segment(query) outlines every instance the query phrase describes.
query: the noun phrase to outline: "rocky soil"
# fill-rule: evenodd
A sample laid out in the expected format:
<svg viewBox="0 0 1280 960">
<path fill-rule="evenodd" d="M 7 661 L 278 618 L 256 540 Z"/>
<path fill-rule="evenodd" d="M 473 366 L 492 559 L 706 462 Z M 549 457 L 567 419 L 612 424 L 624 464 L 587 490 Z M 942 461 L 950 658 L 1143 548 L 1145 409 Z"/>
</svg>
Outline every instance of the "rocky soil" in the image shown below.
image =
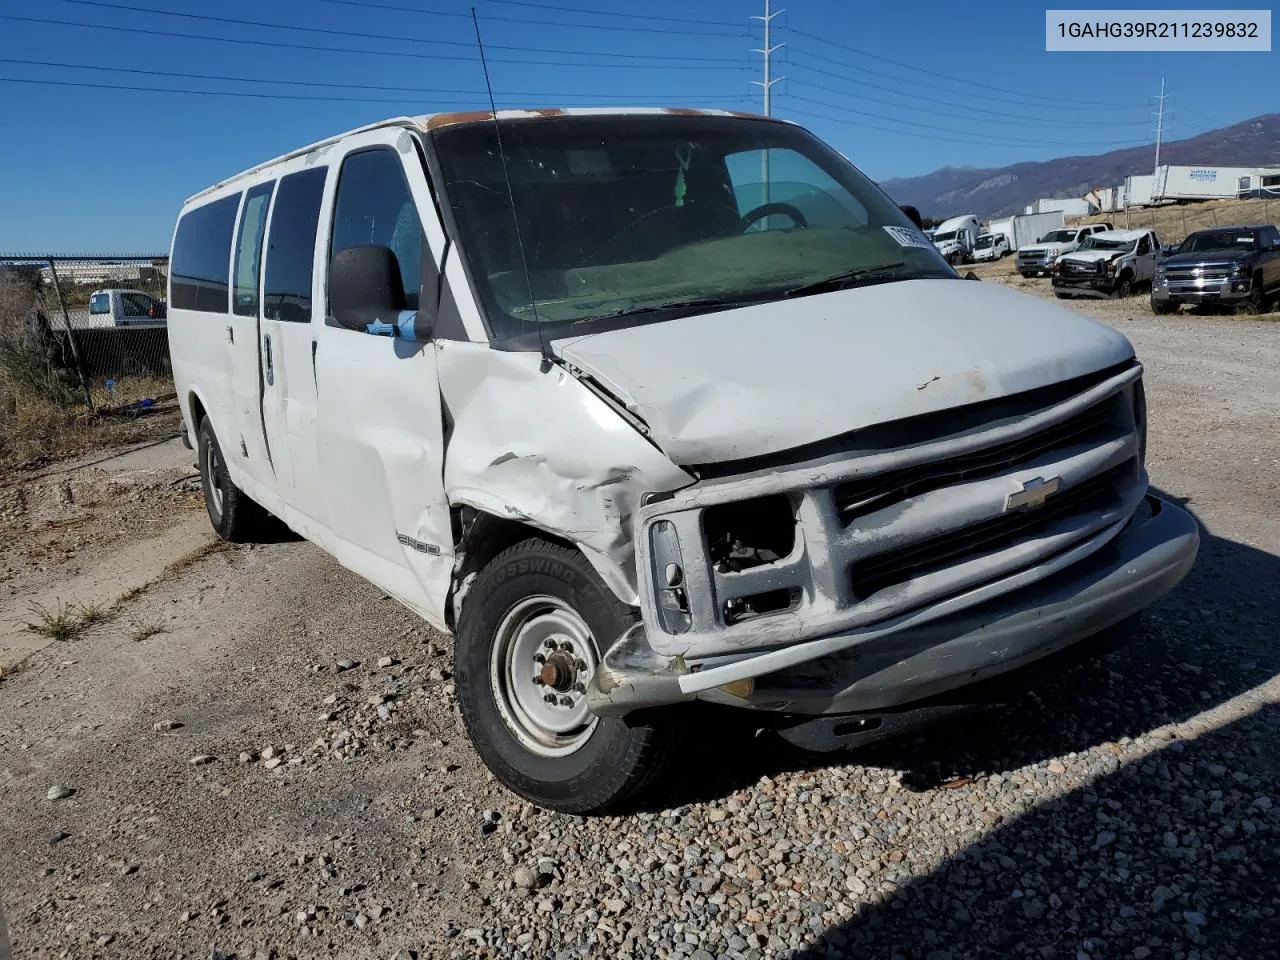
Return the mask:
<svg viewBox="0 0 1280 960">
<path fill-rule="evenodd" d="M 1131 335 L 1148 367 L 1153 483 L 1204 521 L 1201 561 L 1184 585 L 1152 611 L 1131 644 L 1105 660 L 1049 676 L 1017 705 L 911 738 L 826 758 L 803 755 L 734 715 L 699 708 L 680 715 L 689 732 L 681 767 L 662 792 L 625 816 L 586 818 L 543 813 L 493 782 L 462 737 L 453 699 L 450 642 L 303 542 L 216 551 L 163 579 L 74 640 L 49 645 L 0 682 L 0 898 L 18 957 L 206 958 L 669 957 L 1067 958 L 1259 958 L 1280 956 L 1280 483 L 1280 325 L 1218 317 L 1153 318 L 1137 302 L 1080 305 Z M 200 509 L 180 497 L 162 506 L 179 523 Z"/>
</svg>

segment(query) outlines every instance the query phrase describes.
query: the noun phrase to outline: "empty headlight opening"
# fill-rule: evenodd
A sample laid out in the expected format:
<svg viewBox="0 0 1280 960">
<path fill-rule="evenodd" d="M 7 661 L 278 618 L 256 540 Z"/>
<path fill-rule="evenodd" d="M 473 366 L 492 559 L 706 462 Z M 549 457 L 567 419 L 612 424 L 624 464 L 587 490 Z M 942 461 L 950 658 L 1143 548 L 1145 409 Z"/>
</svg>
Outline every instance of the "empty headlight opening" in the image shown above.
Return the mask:
<svg viewBox="0 0 1280 960">
<path fill-rule="evenodd" d="M 704 511 L 702 522 L 710 562 L 718 573 L 733 573 L 776 562 L 790 555 L 796 544 L 796 511 L 791 499 L 785 494 L 774 495 L 710 507 Z"/>
</svg>

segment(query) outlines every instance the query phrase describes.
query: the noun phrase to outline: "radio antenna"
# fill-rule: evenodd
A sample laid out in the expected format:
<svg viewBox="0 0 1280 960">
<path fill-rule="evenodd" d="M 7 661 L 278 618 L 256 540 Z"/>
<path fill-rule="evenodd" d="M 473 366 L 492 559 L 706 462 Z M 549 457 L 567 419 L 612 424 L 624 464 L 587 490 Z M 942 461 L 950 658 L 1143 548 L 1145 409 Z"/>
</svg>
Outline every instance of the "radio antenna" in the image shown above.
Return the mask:
<svg viewBox="0 0 1280 960">
<path fill-rule="evenodd" d="M 502 138 L 501 126 L 498 119 L 495 100 L 482 41 L 476 10 L 472 6 L 471 14 L 488 94 L 500 158 L 515 231 L 518 249 L 529 295 L 542 359 L 542 372 L 548 372 L 552 363 L 552 358 L 547 345 L 538 313 L 532 282 L 515 203 L 508 165 Z"/>
</svg>

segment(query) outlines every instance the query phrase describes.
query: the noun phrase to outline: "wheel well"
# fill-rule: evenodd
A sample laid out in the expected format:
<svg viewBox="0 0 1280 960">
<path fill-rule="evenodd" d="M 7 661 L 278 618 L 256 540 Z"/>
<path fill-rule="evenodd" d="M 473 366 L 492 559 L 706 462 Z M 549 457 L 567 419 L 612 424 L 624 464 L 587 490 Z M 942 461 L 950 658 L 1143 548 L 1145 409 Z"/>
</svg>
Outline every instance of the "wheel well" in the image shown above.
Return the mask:
<svg viewBox="0 0 1280 960">
<path fill-rule="evenodd" d="M 576 550 L 578 546 L 565 539 L 548 533 L 526 523 L 475 510 L 464 506 L 454 511 L 455 564 L 450 598 L 445 611 L 446 622 L 451 630 L 455 630 L 458 610 L 465 595 L 468 579 L 481 570 L 499 553 L 524 540 L 535 538 Z"/>
<path fill-rule="evenodd" d="M 205 410 L 202 403 L 196 394 L 192 392 L 189 399 L 189 410 L 193 428 L 198 431 L 200 425 L 206 416 Z"/>
</svg>

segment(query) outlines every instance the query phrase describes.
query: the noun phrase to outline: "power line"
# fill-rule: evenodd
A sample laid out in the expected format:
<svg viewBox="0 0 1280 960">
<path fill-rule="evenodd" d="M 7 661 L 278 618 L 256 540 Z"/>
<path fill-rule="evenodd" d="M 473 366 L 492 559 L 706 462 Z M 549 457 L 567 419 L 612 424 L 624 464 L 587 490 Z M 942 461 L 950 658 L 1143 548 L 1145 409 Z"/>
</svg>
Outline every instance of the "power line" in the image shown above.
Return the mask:
<svg viewBox="0 0 1280 960">
<path fill-rule="evenodd" d="M 972 119 L 976 122 L 1007 125 L 1054 124 L 1061 126 L 1061 119 L 1032 117 L 971 108 L 967 105 L 895 91 L 890 88 L 851 80 L 847 82 L 890 93 L 900 97 L 927 102 L 934 102 L 942 106 L 950 106 L 952 110 L 938 110 L 871 97 L 860 92 L 856 94 L 859 102 L 865 101 L 917 112 L 957 119 Z M 1136 128 L 1140 126 L 1145 127 L 1145 121 L 1084 121 L 1074 125 Z M 989 115 L 994 118 L 957 116 L 955 110 L 969 110 Z M 819 88 L 818 84 L 792 77 L 792 83 Z M 803 67 L 826 75 L 828 71 L 819 71 L 815 68 Z M 826 104 L 833 107 L 842 108 L 835 104 Z"/>
<path fill-rule="evenodd" d="M 790 99 L 839 110 L 848 113 L 886 122 L 968 136 L 975 135 L 970 131 L 932 125 L 868 112 L 842 105 L 791 94 Z M 1078 146 L 1115 146 L 1120 144 L 1116 141 L 1102 142 L 1089 142 L 1072 139 L 1065 141 L 1031 141 L 994 134 L 981 134 L 983 141 L 999 140 L 1011 145 L 1043 145 Z"/>
<path fill-rule="evenodd" d="M 556 20 L 522 18 L 486 13 L 480 18 L 487 21 L 543 26 L 564 27 L 578 29 L 633 33 L 637 32 L 658 33 L 668 36 L 672 33 L 669 27 L 651 27 L 611 24 L 587 24 Z M 380 9 L 411 14 L 469 19 L 469 14 L 450 11 L 418 8 L 396 4 L 377 2 L 373 0 L 321 0 L 327 3 L 350 7 Z M 697 30 L 696 35 L 703 36 L 742 37 L 748 32 L 740 26 L 734 30 Z M 616 16 L 631 16 L 621 14 Z"/>
<path fill-rule="evenodd" d="M 874 60 L 893 65 L 916 74 L 922 74 L 955 83 L 962 83 L 985 90 L 1008 94 L 1019 97 L 1036 99 L 1052 104 L 1075 106 L 1089 106 L 1076 100 L 1052 97 L 988 85 L 962 77 L 932 71 L 875 54 L 792 27 L 788 27 L 791 33 Z M 1029 106 L 1033 104 L 1023 104 Z"/>
<path fill-rule="evenodd" d="M 489 2 L 503 5 L 533 8 L 592 15 L 602 17 L 644 20 L 677 24 L 683 26 L 690 25 L 736 26 L 734 22 L 690 18 L 591 10 L 582 8 L 544 3 L 531 0 L 489 0 Z"/>
<path fill-rule="evenodd" d="M 388 91 L 410 93 L 483 96 L 487 91 L 479 89 L 450 89 L 355 83 L 311 81 L 291 79 L 277 79 L 150 70 L 134 68 L 11 58 L 0 58 L 0 63 L 5 64 L 132 74 L 186 80 L 197 80 L 291 86 L 310 88 L 339 88 L 349 90 Z M 649 95 L 561 93 L 527 91 L 513 92 L 498 91 L 496 95 L 503 98 L 538 97 L 552 97 L 581 100 L 604 99 L 639 100 Z M 698 102 L 742 102 L 748 99 L 745 95 L 715 95 L 695 97 Z M 388 100 L 384 102 L 409 103 L 413 100 Z M 222 93 L 217 91 L 206 91 L 210 93 Z"/>
<path fill-rule="evenodd" d="M 968 139 L 917 133 L 910 131 L 899 130 L 843 119 L 788 106 L 785 109 L 788 114 L 822 120 L 840 125 L 933 141 L 956 143 L 968 145 L 990 145 L 990 138 Z M 1026 146 L 1050 147 L 1060 145 L 1053 143 L 1035 143 L 1027 142 Z M 1135 145 L 1141 142 L 1136 140 Z"/>
<path fill-rule="evenodd" d="M 251 91 L 220 91 L 166 87 L 150 87 L 120 84 L 0 76 L 0 82 L 9 83 L 129 92 L 159 93 L 204 96 L 248 98 L 262 100 L 330 102 L 423 106 L 428 106 L 431 102 L 422 98 L 354 97 L 307 94 L 262 93 Z M 733 98 L 695 98 L 701 102 L 746 102 L 747 97 Z M 516 94 L 497 94 L 510 103 L 525 103 Z M 476 96 L 482 95 L 483 91 L 442 91 L 433 91 L 440 94 L 465 93 Z M 560 94 L 541 95 L 560 98 Z M 456 101 L 450 101 L 446 106 L 454 106 Z M 525 96 L 535 97 L 540 95 L 529 94 Z"/>
<path fill-rule="evenodd" d="M 101 0 L 62 0 L 62 2 L 110 10 L 168 16 L 205 22 L 279 30 L 288 30 L 334 36 L 474 49 L 474 43 L 467 41 L 433 39 L 401 35 L 372 33 L 285 24 L 165 10 L 105 2 Z M 580 56 L 604 56 L 615 58 L 670 62 L 695 62 L 738 63 L 738 58 L 693 57 L 585 51 L 493 44 L 492 48 L 517 52 Z"/>
<path fill-rule="evenodd" d="M 1044 122 L 1045 118 L 992 110 L 939 97 L 934 86 L 916 81 L 886 76 L 882 73 L 850 65 L 845 62 L 804 51 L 802 57 L 815 59 L 879 78 L 921 87 L 932 92 L 927 95 L 912 93 L 874 83 L 800 61 L 792 65 L 825 77 L 910 99 L 919 100 L 1023 122 Z M 1130 121 L 1072 121 L 1073 125 L 1136 125 L 1147 121 L 1135 119 Z M 985 97 L 984 101 L 1004 103 L 1019 107 L 1060 110 L 1062 108 Z M 1097 106 L 1110 110 L 1135 110 L 1139 107 L 1118 107 L 1114 105 L 1095 105 L 1083 104 L 1085 108 Z"/>
<path fill-rule="evenodd" d="M 478 58 L 473 56 L 386 50 L 372 50 L 245 38 L 236 38 L 158 30 L 136 27 L 18 16 L 9 14 L 0 14 L 0 20 L 57 26 L 67 26 L 162 37 L 210 41 L 282 49 L 354 54 L 381 57 L 397 57 L 431 61 L 444 60 L 478 62 Z M 670 71 L 673 65 L 665 63 L 621 63 L 612 61 L 579 63 L 556 61 L 555 66 L 571 68 L 661 69 Z M 504 58 L 490 57 L 490 63 L 548 66 L 548 61 L 518 58 Z M 715 66 L 695 63 L 680 65 L 681 70 L 746 71 L 746 67 Z"/>
</svg>

